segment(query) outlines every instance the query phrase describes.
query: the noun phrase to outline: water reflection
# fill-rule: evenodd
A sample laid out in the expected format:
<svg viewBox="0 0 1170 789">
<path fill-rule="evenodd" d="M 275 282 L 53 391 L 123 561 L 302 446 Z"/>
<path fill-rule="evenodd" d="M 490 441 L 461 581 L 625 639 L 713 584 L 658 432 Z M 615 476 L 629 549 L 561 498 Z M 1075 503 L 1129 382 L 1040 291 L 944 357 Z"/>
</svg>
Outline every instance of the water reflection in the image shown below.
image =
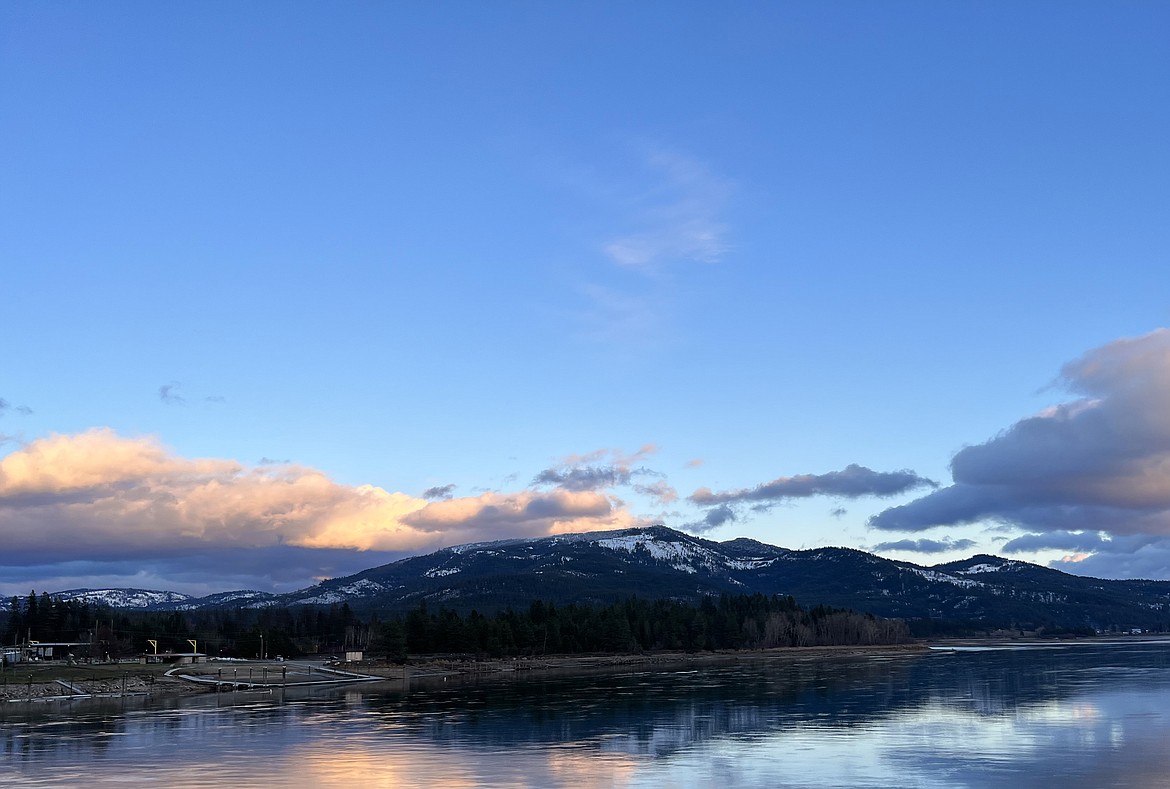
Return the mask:
<svg viewBox="0 0 1170 789">
<path fill-rule="evenodd" d="M 1166 644 L 1122 644 L 1052 649 L 948 652 L 825 661 L 742 661 L 694 670 L 639 671 L 511 681 L 472 681 L 411 688 L 349 689 L 322 696 L 248 697 L 149 700 L 137 708 L 73 705 L 69 720 L 17 704 L 0 711 L 0 783 L 23 782 L 26 786 L 118 785 L 132 773 L 138 782 L 212 787 L 257 780 L 301 786 L 709 786 L 716 782 L 729 786 L 1143 786 L 1170 770 L 1165 744 L 1170 733 L 1170 645 Z"/>
</svg>

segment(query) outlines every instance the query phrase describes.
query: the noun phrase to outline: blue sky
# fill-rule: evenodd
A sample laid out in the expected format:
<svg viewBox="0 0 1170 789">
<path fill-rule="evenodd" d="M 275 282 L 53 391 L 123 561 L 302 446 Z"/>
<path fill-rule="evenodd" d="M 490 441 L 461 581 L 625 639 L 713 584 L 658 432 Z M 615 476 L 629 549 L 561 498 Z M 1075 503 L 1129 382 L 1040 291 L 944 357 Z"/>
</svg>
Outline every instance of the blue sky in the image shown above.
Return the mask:
<svg viewBox="0 0 1170 789">
<path fill-rule="evenodd" d="M 285 589 L 455 542 L 661 522 L 718 540 L 744 535 L 792 548 L 843 544 L 929 564 L 987 551 L 1098 575 L 1170 578 L 1170 482 L 1168 351 L 1170 176 L 1170 11 L 1161 3 L 284 3 L 116 4 L 10 3 L 0 9 L 0 331 L 6 339 L 0 372 L 0 593 L 112 583 L 199 592 L 242 587 Z"/>
</svg>

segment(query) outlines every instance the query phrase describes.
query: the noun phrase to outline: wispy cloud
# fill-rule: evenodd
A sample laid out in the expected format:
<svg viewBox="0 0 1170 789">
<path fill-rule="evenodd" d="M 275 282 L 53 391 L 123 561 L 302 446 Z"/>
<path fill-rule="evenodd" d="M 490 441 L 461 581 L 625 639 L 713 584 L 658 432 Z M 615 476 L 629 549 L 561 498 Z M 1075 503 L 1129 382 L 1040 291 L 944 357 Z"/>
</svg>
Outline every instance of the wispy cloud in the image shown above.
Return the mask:
<svg viewBox="0 0 1170 789">
<path fill-rule="evenodd" d="M 654 482 L 646 484 L 634 484 L 633 487 L 636 492 L 651 499 L 660 506 L 667 506 L 673 503 L 679 499 L 678 491 L 663 478 Z"/>
<path fill-rule="evenodd" d="M 579 327 L 576 336 L 587 342 L 615 345 L 636 350 L 643 350 L 657 346 L 662 342 L 666 332 L 664 310 L 661 299 L 656 299 L 645 293 L 632 293 L 593 283 L 580 286 L 580 292 L 585 300 L 585 307 L 573 316 Z"/>
<path fill-rule="evenodd" d="M 601 214 L 607 215 L 604 228 L 596 232 L 600 266 L 592 267 L 577 287 L 587 305 L 574 314 L 581 326 L 579 337 L 625 348 L 654 349 L 668 340 L 682 290 L 677 286 L 688 266 L 721 263 L 728 250 L 729 226 L 725 218 L 733 185 L 699 160 L 663 146 L 642 145 L 635 157 L 599 189 L 596 177 L 589 180 Z"/>
<path fill-rule="evenodd" d="M 670 503 L 678 498 L 677 493 L 663 478 L 651 483 L 638 482 L 638 478 L 665 476 L 661 473 L 639 464 L 658 450 L 653 444 L 647 444 L 631 455 L 616 449 L 603 449 L 584 455 L 573 455 L 563 459 L 561 463 L 540 471 L 533 479 L 531 484 L 535 487 L 552 486 L 573 492 L 603 490 L 618 487 L 630 487 L 662 504 Z"/>
<path fill-rule="evenodd" d="M 186 405 L 186 400 L 179 392 L 181 384 L 177 382 L 171 382 L 158 387 L 158 394 L 159 400 L 166 405 Z"/>
<path fill-rule="evenodd" d="M 725 255 L 727 226 L 721 217 L 732 188 L 727 181 L 716 176 L 697 160 L 659 148 L 648 155 L 643 164 L 646 181 L 638 192 L 629 196 L 627 204 L 629 229 L 603 243 L 603 252 L 613 262 L 621 266 L 643 269 L 682 262 L 716 263 Z"/>
<path fill-rule="evenodd" d="M 27 416 L 32 414 L 33 410 L 29 407 L 25 405 L 14 405 L 5 399 L 0 397 L 0 417 L 4 416 L 7 411 L 12 411 L 22 416 Z"/>
<path fill-rule="evenodd" d="M 177 381 L 173 381 L 159 387 L 157 393 L 160 401 L 167 405 L 188 405 L 188 397 L 182 393 L 183 384 Z M 220 395 L 208 395 L 195 398 L 195 402 L 215 405 L 227 403 L 226 397 Z"/>
</svg>

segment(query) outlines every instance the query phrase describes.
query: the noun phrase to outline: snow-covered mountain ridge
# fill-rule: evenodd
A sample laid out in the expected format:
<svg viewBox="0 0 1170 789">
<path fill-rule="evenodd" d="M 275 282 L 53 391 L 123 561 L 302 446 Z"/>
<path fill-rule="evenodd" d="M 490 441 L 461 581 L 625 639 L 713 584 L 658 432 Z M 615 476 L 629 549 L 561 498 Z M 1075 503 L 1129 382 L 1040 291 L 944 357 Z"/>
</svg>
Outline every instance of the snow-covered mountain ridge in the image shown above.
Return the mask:
<svg viewBox="0 0 1170 789">
<path fill-rule="evenodd" d="M 960 561 L 925 567 L 846 548 L 787 549 L 744 538 L 715 542 L 660 526 L 468 544 L 441 549 L 284 594 L 249 591 L 227 592 L 202 598 L 142 590 L 70 590 L 68 596 L 116 607 L 136 607 L 156 610 L 349 604 L 352 608 L 390 614 L 422 604 L 483 611 L 526 605 L 535 598 L 558 604 L 611 602 L 631 597 L 696 600 L 705 595 L 751 593 L 791 595 L 804 605 L 824 604 L 895 617 L 974 622 L 981 626 L 1170 627 L 1170 582 L 1100 580 L 1079 577 L 1024 562 L 983 555 Z"/>
</svg>

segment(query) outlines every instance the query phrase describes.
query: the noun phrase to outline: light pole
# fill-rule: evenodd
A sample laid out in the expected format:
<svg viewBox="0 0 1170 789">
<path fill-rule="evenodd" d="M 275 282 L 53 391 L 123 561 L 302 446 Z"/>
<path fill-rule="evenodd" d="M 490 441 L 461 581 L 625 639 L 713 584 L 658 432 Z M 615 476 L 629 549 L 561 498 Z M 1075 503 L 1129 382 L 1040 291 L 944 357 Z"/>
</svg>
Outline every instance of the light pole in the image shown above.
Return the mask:
<svg viewBox="0 0 1170 789">
<path fill-rule="evenodd" d="M 260 656 L 262 660 L 266 660 L 266 654 L 264 648 L 264 636 L 262 632 L 260 634 L 260 645 L 261 647 L 260 652 Z"/>
</svg>

